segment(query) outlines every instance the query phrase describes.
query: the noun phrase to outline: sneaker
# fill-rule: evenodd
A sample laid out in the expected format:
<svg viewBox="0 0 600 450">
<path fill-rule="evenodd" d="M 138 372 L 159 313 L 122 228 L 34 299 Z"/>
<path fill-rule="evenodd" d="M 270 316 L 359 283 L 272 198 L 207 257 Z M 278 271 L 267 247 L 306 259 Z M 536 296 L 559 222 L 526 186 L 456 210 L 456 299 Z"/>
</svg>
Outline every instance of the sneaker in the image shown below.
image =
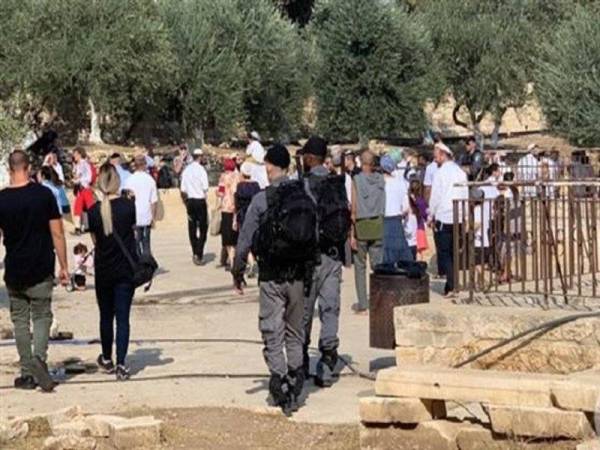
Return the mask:
<svg viewBox="0 0 600 450">
<path fill-rule="evenodd" d="M 107 360 L 103 358 L 103 355 L 99 355 L 97 359 L 97 365 L 107 374 L 111 374 L 115 372 L 115 367 L 113 362 L 109 359 Z"/>
<path fill-rule="evenodd" d="M 125 381 L 129 379 L 130 379 L 130 372 L 128 368 L 126 366 L 122 365 L 117 365 L 116 370 L 116 379 L 119 381 Z"/>
<path fill-rule="evenodd" d="M 45 392 L 52 392 L 57 385 L 51 377 L 48 371 L 47 364 L 43 361 L 37 356 L 35 356 L 32 361 L 31 368 L 34 377 L 36 381 L 41 388 Z"/>
<path fill-rule="evenodd" d="M 14 385 L 15 389 L 29 390 L 33 390 L 37 388 L 37 384 L 32 376 L 20 376 L 20 377 L 14 379 Z"/>
</svg>

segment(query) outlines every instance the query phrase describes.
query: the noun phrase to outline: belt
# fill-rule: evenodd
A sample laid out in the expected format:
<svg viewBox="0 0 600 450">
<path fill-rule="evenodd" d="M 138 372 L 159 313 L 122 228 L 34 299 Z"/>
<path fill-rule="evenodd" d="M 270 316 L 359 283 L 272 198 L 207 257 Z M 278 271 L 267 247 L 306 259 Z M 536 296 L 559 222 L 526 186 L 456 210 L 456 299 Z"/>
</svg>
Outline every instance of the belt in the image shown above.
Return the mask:
<svg viewBox="0 0 600 450">
<path fill-rule="evenodd" d="M 442 232 L 440 231 L 451 232 L 453 231 L 454 224 L 445 224 L 440 221 L 436 221 L 435 224 L 435 231 Z"/>
</svg>

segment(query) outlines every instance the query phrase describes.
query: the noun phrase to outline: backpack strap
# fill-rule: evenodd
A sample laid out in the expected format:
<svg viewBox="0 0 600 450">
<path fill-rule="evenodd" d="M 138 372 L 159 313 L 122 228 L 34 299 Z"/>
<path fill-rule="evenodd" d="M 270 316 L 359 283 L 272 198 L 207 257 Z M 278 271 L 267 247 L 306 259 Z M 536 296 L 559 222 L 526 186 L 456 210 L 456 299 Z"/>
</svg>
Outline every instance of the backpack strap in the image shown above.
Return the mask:
<svg viewBox="0 0 600 450">
<path fill-rule="evenodd" d="M 123 254 L 128 261 L 134 273 L 137 267 L 137 266 L 131 254 L 124 244 L 122 240 L 118 234 L 113 229 L 113 234 L 112 234 L 114 238 L 121 250 Z"/>
</svg>

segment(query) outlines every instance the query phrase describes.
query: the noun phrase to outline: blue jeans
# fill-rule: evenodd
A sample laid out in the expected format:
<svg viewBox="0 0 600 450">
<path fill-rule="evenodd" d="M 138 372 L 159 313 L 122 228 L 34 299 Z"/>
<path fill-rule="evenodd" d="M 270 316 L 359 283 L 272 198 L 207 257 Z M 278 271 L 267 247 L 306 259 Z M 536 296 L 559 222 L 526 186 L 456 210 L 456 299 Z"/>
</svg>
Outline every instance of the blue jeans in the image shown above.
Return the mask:
<svg viewBox="0 0 600 450">
<path fill-rule="evenodd" d="M 135 233 L 136 247 L 138 255 L 151 255 L 150 234 L 151 236 L 151 226 L 136 226 L 134 230 Z"/>
<path fill-rule="evenodd" d="M 393 264 L 399 261 L 414 261 L 412 253 L 406 239 L 403 226 L 402 219 L 400 216 L 386 217 L 384 219 L 383 257 L 383 264 Z"/>
<path fill-rule="evenodd" d="M 112 359 L 112 349 L 114 338 L 114 323 L 116 318 L 116 346 L 117 364 L 124 365 L 128 349 L 130 332 L 130 325 L 129 321 L 131 306 L 135 289 L 132 281 L 102 282 L 96 281 L 96 295 L 100 313 L 100 333 L 103 358 L 107 360 Z"/>
</svg>

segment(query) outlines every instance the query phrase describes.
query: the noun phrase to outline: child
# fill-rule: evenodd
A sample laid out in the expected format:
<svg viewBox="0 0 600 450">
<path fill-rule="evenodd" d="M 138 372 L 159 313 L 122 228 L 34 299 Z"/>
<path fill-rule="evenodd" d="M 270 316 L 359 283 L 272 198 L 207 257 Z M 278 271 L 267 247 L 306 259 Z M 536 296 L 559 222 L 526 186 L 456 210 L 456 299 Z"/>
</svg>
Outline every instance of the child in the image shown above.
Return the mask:
<svg viewBox="0 0 600 450">
<path fill-rule="evenodd" d="M 428 214 L 428 205 L 423 193 L 423 186 L 420 180 L 414 178 L 410 183 L 409 191 L 410 215 L 414 216 L 416 223 L 416 231 L 415 242 L 416 248 L 414 253 L 416 256 L 415 260 L 423 260 L 425 251 L 428 249 L 428 242 L 426 232 L 426 225 Z"/>
<path fill-rule="evenodd" d="M 93 267 L 93 259 L 90 253 L 88 253 L 88 249 L 86 245 L 82 243 L 78 243 L 73 249 L 75 269 L 72 280 L 74 288 L 80 291 L 84 291 L 86 288 L 86 275 L 89 275 Z"/>
</svg>

